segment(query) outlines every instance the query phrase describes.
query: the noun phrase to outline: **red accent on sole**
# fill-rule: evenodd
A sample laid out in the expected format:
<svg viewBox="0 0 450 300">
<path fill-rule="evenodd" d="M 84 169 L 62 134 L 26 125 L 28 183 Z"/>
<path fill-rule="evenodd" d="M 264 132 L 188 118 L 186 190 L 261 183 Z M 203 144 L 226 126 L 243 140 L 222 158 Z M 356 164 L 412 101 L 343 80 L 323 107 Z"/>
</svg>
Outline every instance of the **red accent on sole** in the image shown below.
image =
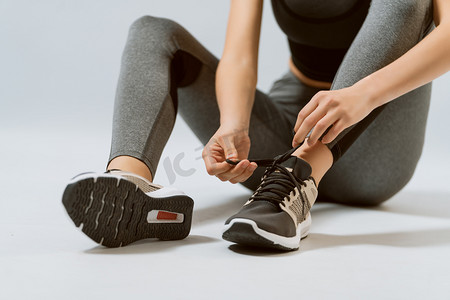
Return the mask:
<svg viewBox="0 0 450 300">
<path fill-rule="evenodd" d="M 159 211 L 157 216 L 157 220 L 176 220 L 177 218 L 177 214 L 175 213 L 166 212 L 162 211 Z"/>
</svg>

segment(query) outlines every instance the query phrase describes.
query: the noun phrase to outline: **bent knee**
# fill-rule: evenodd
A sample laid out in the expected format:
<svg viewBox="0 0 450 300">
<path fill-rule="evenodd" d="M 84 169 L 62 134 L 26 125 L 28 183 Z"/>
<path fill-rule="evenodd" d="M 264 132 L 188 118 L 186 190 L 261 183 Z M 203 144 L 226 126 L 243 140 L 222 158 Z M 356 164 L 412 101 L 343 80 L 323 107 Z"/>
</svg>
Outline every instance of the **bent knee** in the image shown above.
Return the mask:
<svg viewBox="0 0 450 300">
<path fill-rule="evenodd" d="M 182 26 L 176 22 L 170 19 L 166 18 L 150 16 L 151 15 L 146 15 L 137 19 L 131 24 L 130 29 L 131 33 L 145 32 L 145 34 L 153 37 L 163 43 L 165 39 L 169 39 L 174 33 L 179 32 L 182 28 Z"/>
</svg>

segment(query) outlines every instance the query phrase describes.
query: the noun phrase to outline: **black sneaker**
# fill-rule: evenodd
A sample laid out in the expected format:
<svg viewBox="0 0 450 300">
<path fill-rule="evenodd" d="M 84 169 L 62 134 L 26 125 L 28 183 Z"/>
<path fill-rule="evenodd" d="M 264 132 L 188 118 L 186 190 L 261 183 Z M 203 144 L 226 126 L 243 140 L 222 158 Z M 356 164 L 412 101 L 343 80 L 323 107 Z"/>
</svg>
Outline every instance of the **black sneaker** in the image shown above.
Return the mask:
<svg viewBox="0 0 450 300">
<path fill-rule="evenodd" d="M 291 155 L 298 147 L 270 160 L 249 160 L 256 162 L 260 166 L 267 166 L 260 185 L 241 210 L 226 221 L 222 239 L 244 245 L 285 250 L 294 250 L 299 248 L 300 240 L 308 235 L 311 223 L 310 209 L 318 194 L 315 182 L 311 175 L 311 166 L 306 161 Z M 237 163 L 228 161 L 230 163 Z"/>
<path fill-rule="evenodd" d="M 193 200 L 182 192 L 171 187 L 164 187 L 150 182 L 144 178 L 131 173 L 119 171 L 112 171 L 104 173 L 84 173 L 77 176 L 70 181 L 65 190 L 62 199 L 63 204 L 69 215 L 77 227 L 81 226 L 82 231 L 90 238 L 98 243 L 108 247 L 121 247 L 139 240 L 149 238 L 157 238 L 163 240 L 176 240 L 185 238 L 190 233 L 193 205 Z"/>
</svg>

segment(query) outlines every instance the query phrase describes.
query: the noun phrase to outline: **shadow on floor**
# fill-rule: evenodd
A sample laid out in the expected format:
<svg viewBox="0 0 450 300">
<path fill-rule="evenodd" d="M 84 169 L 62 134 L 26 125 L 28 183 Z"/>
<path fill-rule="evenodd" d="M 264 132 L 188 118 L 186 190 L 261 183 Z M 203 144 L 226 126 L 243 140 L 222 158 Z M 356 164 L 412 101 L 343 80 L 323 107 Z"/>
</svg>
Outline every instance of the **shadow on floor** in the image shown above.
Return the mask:
<svg viewBox="0 0 450 300">
<path fill-rule="evenodd" d="M 402 191 L 387 201 L 378 206 L 366 207 L 368 206 L 351 206 L 332 203 L 320 202 L 314 205 L 312 209 L 313 223 L 313 229 L 315 224 L 319 224 L 323 227 L 329 224 L 332 226 L 337 219 L 342 220 L 342 214 L 356 213 L 360 210 L 367 211 L 377 211 L 383 213 L 389 213 L 402 215 L 426 217 L 440 219 L 450 219 L 450 193 L 440 192 L 420 192 L 406 190 L 408 191 Z"/>
<path fill-rule="evenodd" d="M 294 255 L 298 255 L 299 253 L 300 252 L 294 250 L 292 251 L 285 251 L 272 249 L 268 249 L 246 246 L 235 244 L 233 244 L 228 247 L 228 249 L 234 252 L 239 254 L 251 256 L 268 257 L 284 257 Z"/>
<path fill-rule="evenodd" d="M 149 239 L 141 240 L 126 246 L 126 247 L 113 248 L 109 248 L 102 246 L 97 246 L 93 248 L 83 251 L 84 253 L 89 254 L 113 255 L 134 254 L 144 253 L 149 254 L 161 252 L 167 252 L 174 248 L 183 247 L 201 244 L 219 242 L 219 239 L 205 236 L 193 235 L 189 235 L 186 239 L 175 241 L 163 241 L 156 239 Z"/>
<path fill-rule="evenodd" d="M 375 234 L 341 235 L 336 235 L 316 233 L 310 233 L 308 237 L 301 241 L 299 250 L 286 252 L 248 247 L 235 244 L 229 246 L 229 249 L 235 253 L 252 256 L 287 256 L 304 253 L 304 252 L 328 248 L 333 248 L 342 246 L 361 245 L 371 245 L 397 247 L 429 247 L 441 245 L 446 245 L 450 244 L 450 227 L 444 228 L 416 231 L 395 232 Z"/>
<path fill-rule="evenodd" d="M 391 199 L 380 206 L 371 208 L 371 209 L 379 211 L 408 215 L 430 217 L 437 218 L 450 219 L 450 193 L 440 192 L 414 191 L 406 190 L 408 191 L 402 191 Z"/>
<path fill-rule="evenodd" d="M 336 235 L 312 233 L 301 243 L 300 250 L 302 252 L 326 248 L 354 245 L 373 245 L 397 247 L 428 247 L 440 245 L 450 244 L 450 227 L 444 228 L 426 230 L 414 231 L 396 232 L 373 234 L 343 235 Z"/>
</svg>

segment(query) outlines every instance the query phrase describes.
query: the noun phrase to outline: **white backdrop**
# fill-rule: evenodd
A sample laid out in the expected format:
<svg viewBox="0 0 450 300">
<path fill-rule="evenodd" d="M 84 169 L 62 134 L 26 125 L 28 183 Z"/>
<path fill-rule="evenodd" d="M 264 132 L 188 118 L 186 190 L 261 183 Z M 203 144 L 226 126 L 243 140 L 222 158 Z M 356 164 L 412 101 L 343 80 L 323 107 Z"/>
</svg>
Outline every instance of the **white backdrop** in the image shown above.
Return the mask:
<svg viewBox="0 0 450 300">
<path fill-rule="evenodd" d="M 39 112 L 40 119 L 38 123 L 55 120 L 59 121 L 64 114 L 71 113 L 72 117 L 88 107 L 110 110 L 112 103 L 119 70 L 119 62 L 129 26 L 134 19 L 146 14 L 166 17 L 177 21 L 193 33 L 211 52 L 220 57 L 223 45 L 227 19 L 228 1 L 87 1 L 1 1 L 0 8 L 2 45 L 1 50 L 1 79 L 3 83 L 0 95 L 3 103 L 7 103 L 7 110 L 2 110 L 2 116 L 20 113 L 22 122 L 16 121 L 14 125 L 28 125 L 37 121 L 35 113 Z M 270 6 L 266 8 L 261 51 L 260 87 L 267 88 L 272 80 L 287 67 L 287 46 L 271 15 Z M 29 119 L 32 110 L 34 117 Z M 110 116 L 110 111 L 104 115 Z"/>
</svg>

